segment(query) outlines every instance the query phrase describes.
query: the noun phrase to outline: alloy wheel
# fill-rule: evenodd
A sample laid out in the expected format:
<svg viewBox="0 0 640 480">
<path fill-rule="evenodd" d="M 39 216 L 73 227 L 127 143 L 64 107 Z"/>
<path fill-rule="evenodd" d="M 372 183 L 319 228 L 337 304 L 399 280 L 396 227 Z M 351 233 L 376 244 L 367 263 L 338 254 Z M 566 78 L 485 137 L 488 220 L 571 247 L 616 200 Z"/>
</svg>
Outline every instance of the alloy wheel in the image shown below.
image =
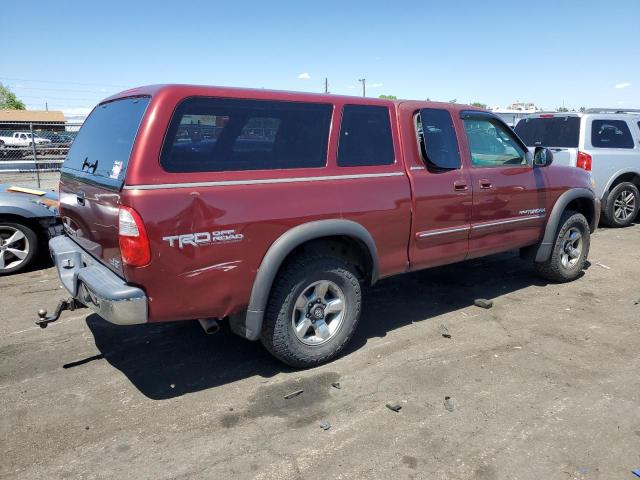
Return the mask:
<svg viewBox="0 0 640 480">
<path fill-rule="evenodd" d="M 299 341 L 306 345 L 315 346 L 323 344 L 335 336 L 343 322 L 346 310 L 346 302 L 344 293 L 338 285 L 328 280 L 322 280 L 313 283 L 306 287 L 297 299 L 293 310 L 291 322 L 293 330 Z"/>
<path fill-rule="evenodd" d="M 17 267 L 24 262 L 29 253 L 30 249 L 29 241 L 22 231 L 14 227 L 0 225 L 0 270 L 7 270 Z"/>
<path fill-rule="evenodd" d="M 561 264 L 564 268 L 569 269 L 573 268 L 578 261 L 582 253 L 583 242 L 582 238 L 582 234 L 578 228 L 572 227 L 566 232 L 562 238 Z"/>
<path fill-rule="evenodd" d="M 614 214 L 616 219 L 622 221 L 628 220 L 630 216 L 634 213 L 636 205 L 637 200 L 634 192 L 627 190 L 623 190 L 619 194 L 614 201 Z"/>
</svg>

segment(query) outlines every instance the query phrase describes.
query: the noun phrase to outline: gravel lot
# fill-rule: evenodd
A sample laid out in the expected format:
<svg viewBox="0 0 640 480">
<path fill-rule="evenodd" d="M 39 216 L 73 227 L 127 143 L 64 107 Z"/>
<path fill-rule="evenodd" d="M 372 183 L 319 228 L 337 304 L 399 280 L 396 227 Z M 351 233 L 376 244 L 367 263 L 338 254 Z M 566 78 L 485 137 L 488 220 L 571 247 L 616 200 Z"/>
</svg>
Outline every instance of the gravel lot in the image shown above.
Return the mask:
<svg viewBox="0 0 640 480">
<path fill-rule="evenodd" d="M 0 424 L 0 477 L 4 479 L 101 478 L 166 479 L 170 478 L 343 479 L 615 479 L 632 477 L 631 470 L 640 467 L 640 389 L 639 381 L 640 273 L 640 224 L 623 230 L 599 230 L 592 240 L 591 267 L 579 281 L 563 285 L 546 284 L 535 276 L 530 265 L 509 254 L 384 280 L 368 293 L 359 331 L 348 353 L 332 364 L 305 371 L 293 371 L 276 362 L 258 345 L 227 333 L 207 337 L 196 322 L 126 327 L 112 326 L 84 310 L 65 313 L 62 320 L 43 331 L 33 325 L 38 307 L 52 310 L 63 293 L 52 267 L 0 279 L 0 390 L 2 409 Z M 476 297 L 494 299 L 495 306 L 487 311 L 471 305 Z M 289 401 L 283 396 L 298 389 L 305 392 Z M 384 406 L 396 402 L 403 407 L 397 414 Z M 442 324 L 448 329 L 451 339 L 441 336 Z M 329 421 L 331 429 L 323 431 L 321 421 Z"/>
</svg>

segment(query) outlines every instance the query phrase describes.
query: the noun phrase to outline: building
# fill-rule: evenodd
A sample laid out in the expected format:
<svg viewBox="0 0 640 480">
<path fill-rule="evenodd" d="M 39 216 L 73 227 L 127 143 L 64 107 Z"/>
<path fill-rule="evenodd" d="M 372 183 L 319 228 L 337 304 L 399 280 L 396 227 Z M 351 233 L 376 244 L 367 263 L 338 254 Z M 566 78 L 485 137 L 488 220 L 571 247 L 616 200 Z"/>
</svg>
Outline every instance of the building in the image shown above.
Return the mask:
<svg viewBox="0 0 640 480">
<path fill-rule="evenodd" d="M 525 117 L 528 115 L 542 110 L 532 102 L 516 102 L 504 108 L 505 107 L 495 106 L 489 109 L 503 119 L 509 126 L 514 127 L 520 119 Z"/>
<path fill-rule="evenodd" d="M 0 109 L 0 130 L 7 131 L 29 130 L 32 124 L 34 131 L 44 130 L 51 131 L 65 131 L 65 118 L 62 111 L 15 110 L 4 110 Z"/>
</svg>

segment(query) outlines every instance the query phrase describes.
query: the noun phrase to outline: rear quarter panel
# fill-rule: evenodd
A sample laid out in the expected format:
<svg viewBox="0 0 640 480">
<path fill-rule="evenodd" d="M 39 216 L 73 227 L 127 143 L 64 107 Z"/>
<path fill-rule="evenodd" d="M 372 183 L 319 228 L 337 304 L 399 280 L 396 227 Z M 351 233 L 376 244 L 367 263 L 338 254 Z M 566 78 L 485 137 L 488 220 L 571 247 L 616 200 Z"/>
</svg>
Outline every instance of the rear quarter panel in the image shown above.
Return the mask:
<svg viewBox="0 0 640 480">
<path fill-rule="evenodd" d="M 128 281 L 144 288 L 148 296 L 150 321 L 164 321 L 210 317 L 221 318 L 246 308 L 257 270 L 268 249 L 277 238 L 293 227 L 311 221 L 334 218 L 347 218 L 362 224 L 371 234 L 378 248 L 380 277 L 404 271 L 407 265 L 407 242 L 410 225 L 410 192 L 397 140 L 394 105 L 390 102 L 378 102 L 389 107 L 396 143 L 396 163 L 390 166 L 356 169 L 337 167 L 335 158 L 343 100 L 326 97 L 325 103 L 334 103 L 326 168 L 261 171 L 181 173 L 166 173 L 158 162 L 165 132 L 175 106 L 186 96 L 185 92 L 168 89 L 157 92 L 149 106 L 150 112 L 141 128 L 136 149 L 130 161 L 121 203 L 132 206 L 142 217 L 150 240 L 152 259 L 148 266 L 140 268 L 125 267 L 125 275 Z M 236 240 L 197 246 L 171 246 L 164 236 L 231 230 L 242 237 Z M 232 89 L 213 93 L 208 89 L 195 87 L 188 94 L 247 98 Z M 291 100 L 290 93 L 258 92 L 251 99 Z M 326 180 L 313 180 L 318 177 L 341 177 L 359 173 L 395 173 L 391 176 L 368 178 L 333 178 Z M 232 185 L 205 185 L 209 182 L 244 182 L 253 180 L 275 182 Z M 144 185 L 167 186 L 159 189 L 137 188 Z M 347 103 L 365 103 L 360 99 L 354 98 Z M 309 181 L 289 181 L 309 177 Z"/>
</svg>

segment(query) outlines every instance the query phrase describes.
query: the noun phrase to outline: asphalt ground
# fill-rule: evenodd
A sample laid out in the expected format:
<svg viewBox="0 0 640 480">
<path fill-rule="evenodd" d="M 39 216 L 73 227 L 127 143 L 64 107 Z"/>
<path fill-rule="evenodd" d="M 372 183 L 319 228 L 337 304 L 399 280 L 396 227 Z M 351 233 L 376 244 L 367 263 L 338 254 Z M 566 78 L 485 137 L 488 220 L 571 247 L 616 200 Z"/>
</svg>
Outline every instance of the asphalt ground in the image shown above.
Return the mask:
<svg viewBox="0 0 640 480">
<path fill-rule="evenodd" d="M 304 371 L 291 370 L 270 357 L 259 343 L 251 343 L 225 331 L 208 337 L 196 321 L 124 327 L 111 325 L 85 310 L 64 313 L 62 319 L 43 331 L 33 324 L 39 307 L 52 310 L 64 293 L 51 266 L 0 279 L 0 479 L 102 478 L 165 479 L 207 478 L 304 479 L 626 479 L 640 464 L 640 224 L 621 230 L 601 229 L 593 236 L 589 267 L 582 278 L 565 285 L 549 284 L 537 278 L 531 266 L 510 253 L 387 279 L 368 291 L 358 332 L 345 355 L 328 365 Z M 491 310 L 472 306 L 475 298 L 493 299 Z M 301 390 L 302 394 L 287 400 L 284 395 Z M 384 405 L 401 406 L 397 413 Z"/>
</svg>

